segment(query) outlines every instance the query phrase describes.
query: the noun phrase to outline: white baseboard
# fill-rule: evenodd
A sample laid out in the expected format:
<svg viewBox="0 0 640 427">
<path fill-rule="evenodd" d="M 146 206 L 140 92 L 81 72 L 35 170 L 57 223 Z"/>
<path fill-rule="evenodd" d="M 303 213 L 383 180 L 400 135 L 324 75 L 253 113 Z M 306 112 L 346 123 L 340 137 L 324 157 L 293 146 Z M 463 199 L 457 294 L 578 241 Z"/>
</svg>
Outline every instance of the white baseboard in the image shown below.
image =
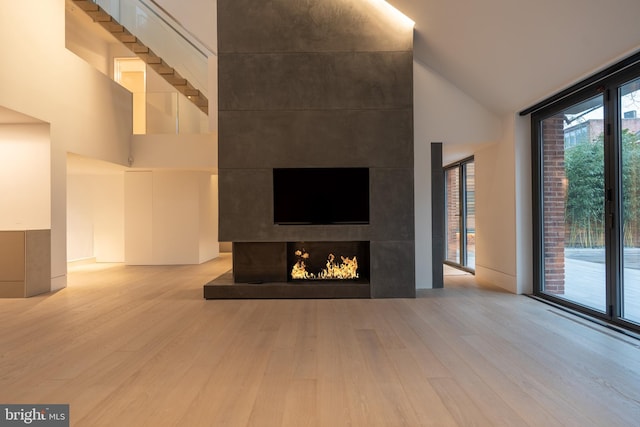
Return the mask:
<svg viewBox="0 0 640 427">
<path fill-rule="evenodd" d="M 516 276 L 511 275 L 495 270 L 478 265 L 475 265 L 476 279 L 480 284 L 489 285 L 494 285 L 513 293 L 517 294 L 517 280 Z"/>
</svg>

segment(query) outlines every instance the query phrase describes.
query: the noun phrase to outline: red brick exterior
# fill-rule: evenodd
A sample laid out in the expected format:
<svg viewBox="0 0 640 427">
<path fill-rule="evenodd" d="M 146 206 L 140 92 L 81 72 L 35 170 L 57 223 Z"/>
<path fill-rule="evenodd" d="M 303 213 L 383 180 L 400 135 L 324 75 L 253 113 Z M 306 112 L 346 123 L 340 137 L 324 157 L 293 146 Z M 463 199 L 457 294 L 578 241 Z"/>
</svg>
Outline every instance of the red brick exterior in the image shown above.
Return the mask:
<svg viewBox="0 0 640 427">
<path fill-rule="evenodd" d="M 445 175 L 446 185 L 446 215 L 447 239 L 446 260 L 454 262 L 462 262 L 459 258 L 460 242 L 460 220 L 459 213 L 460 209 L 459 202 L 459 168 L 448 169 Z"/>
<path fill-rule="evenodd" d="M 544 291 L 553 294 L 564 294 L 565 284 L 565 212 L 566 186 L 564 156 L 564 139 L 563 116 L 560 115 L 543 120 L 542 124 L 544 165 L 543 181 L 544 231 Z"/>
</svg>

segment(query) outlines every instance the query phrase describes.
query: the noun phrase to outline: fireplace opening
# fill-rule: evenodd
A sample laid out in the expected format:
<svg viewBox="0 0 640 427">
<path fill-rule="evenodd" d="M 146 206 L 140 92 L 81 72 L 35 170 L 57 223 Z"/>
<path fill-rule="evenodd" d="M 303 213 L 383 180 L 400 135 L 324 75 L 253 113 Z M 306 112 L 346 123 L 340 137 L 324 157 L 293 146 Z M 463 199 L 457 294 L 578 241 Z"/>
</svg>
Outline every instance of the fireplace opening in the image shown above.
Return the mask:
<svg viewBox="0 0 640 427">
<path fill-rule="evenodd" d="M 257 298 L 371 298 L 370 267 L 370 242 L 366 241 L 306 242 L 233 242 L 233 270 L 206 284 L 204 293 L 206 299 Z M 303 262 L 306 273 L 300 275 L 292 274 L 297 263 L 300 269 Z M 354 275 L 348 270 L 355 270 Z"/>
<path fill-rule="evenodd" d="M 304 282 L 338 281 L 367 283 L 369 276 L 369 242 L 294 242 L 288 243 L 287 254 L 288 281 L 297 283 Z"/>
</svg>

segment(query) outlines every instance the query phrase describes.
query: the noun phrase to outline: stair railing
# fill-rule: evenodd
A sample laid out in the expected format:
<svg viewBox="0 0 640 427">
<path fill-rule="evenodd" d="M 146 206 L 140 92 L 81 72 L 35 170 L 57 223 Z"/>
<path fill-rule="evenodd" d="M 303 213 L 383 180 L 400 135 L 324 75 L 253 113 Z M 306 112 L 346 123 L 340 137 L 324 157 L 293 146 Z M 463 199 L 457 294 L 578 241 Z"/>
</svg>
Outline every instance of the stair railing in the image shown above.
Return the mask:
<svg viewBox="0 0 640 427">
<path fill-rule="evenodd" d="M 209 125 L 207 116 L 203 115 L 197 107 L 177 92 L 145 92 L 146 102 L 145 134 L 200 134 L 208 132 Z"/>
<path fill-rule="evenodd" d="M 158 55 L 164 59 L 205 96 L 209 97 L 208 84 L 208 58 L 215 55 L 215 52 L 178 22 L 175 18 L 153 0 L 91 0 L 102 8 Z"/>
</svg>

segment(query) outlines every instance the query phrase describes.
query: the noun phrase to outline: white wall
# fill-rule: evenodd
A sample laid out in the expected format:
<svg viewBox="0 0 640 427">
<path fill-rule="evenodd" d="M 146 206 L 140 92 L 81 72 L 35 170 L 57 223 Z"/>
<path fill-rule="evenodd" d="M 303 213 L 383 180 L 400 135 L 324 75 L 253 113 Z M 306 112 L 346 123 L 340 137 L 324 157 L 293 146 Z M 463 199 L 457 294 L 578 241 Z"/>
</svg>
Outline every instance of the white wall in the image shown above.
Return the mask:
<svg viewBox="0 0 640 427">
<path fill-rule="evenodd" d="M 72 261 L 93 258 L 98 262 L 124 262 L 124 172 L 107 174 L 68 174 L 67 189 L 67 260 Z"/>
<path fill-rule="evenodd" d="M 209 172 L 156 170 L 154 171 L 125 171 L 125 262 L 130 265 L 197 264 L 218 256 L 217 227 L 217 190 Z"/>
<path fill-rule="evenodd" d="M 502 132 L 502 126 L 500 118 L 424 64 L 414 60 L 414 115 L 417 120 L 414 124 L 415 128 L 416 142 L 423 143 L 425 137 L 429 139 L 426 143 L 435 142 L 443 142 L 443 161 L 445 165 L 473 154 L 479 147 L 497 142 Z"/>
<path fill-rule="evenodd" d="M 513 117 L 514 123 L 515 165 L 515 194 L 516 220 L 516 255 L 517 275 L 515 292 L 519 294 L 525 293 L 529 294 L 533 292 L 533 225 L 532 184 L 531 124 L 529 116 L 522 117 L 514 113 Z"/>
<path fill-rule="evenodd" d="M 0 125 L 0 230 L 12 230 L 47 229 L 51 228 L 51 166 L 49 124 L 14 124 L 12 125 Z"/>
<path fill-rule="evenodd" d="M 505 136 L 498 143 L 482 149 L 475 153 L 476 191 L 476 277 L 480 282 L 491 283 L 515 292 L 516 286 L 516 241 L 515 178 L 515 153 L 513 141 L 513 121 L 505 120 Z"/>
<path fill-rule="evenodd" d="M 197 174 L 188 172 L 173 172 L 155 171 L 153 175 L 153 214 L 152 219 L 153 233 L 152 264 L 197 264 L 199 259 L 199 188 Z"/>
<path fill-rule="evenodd" d="M 418 143 L 417 136 L 414 148 L 414 204 L 415 226 L 415 239 L 416 289 L 432 288 L 432 271 L 433 267 L 432 258 L 433 253 L 432 248 L 431 179 L 431 150 L 429 141 Z"/>
<path fill-rule="evenodd" d="M 187 134 L 183 135 L 169 134 L 155 135 L 134 135 L 132 139 L 131 155 L 133 160 L 132 166 L 138 168 L 172 168 L 217 170 L 218 160 L 217 139 L 215 134 Z"/>
<path fill-rule="evenodd" d="M 153 224 L 151 220 L 153 213 L 153 176 L 151 171 L 139 171 L 137 172 L 125 172 L 125 261 L 127 264 L 138 265 L 151 264 L 153 257 Z"/>
<path fill-rule="evenodd" d="M 85 60 L 89 63 L 96 69 L 107 75 L 111 75 L 113 65 L 110 60 L 111 56 L 109 54 L 111 47 L 104 38 L 98 37 L 90 27 L 96 24 L 78 7 L 74 7 L 75 11 L 73 12 L 66 8 L 65 11 L 65 42 L 66 48 Z"/>
<path fill-rule="evenodd" d="M 503 135 L 498 143 L 481 149 L 475 153 L 476 181 L 476 278 L 482 283 L 497 285 L 513 293 L 530 293 L 532 289 L 532 214 L 530 118 L 518 116 L 515 112 L 502 117 Z"/>
<path fill-rule="evenodd" d="M 0 17 L 0 50 L 3 54 L 3 65 L 0 69 L 0 105 L 39 119 L 51 124 L 51 222 L 52 244 L 52 290 L 66 286 L 66 153 L 70 151 L 89 157 L 125 165 L 129 154 L 129 142 L 132 131 L 131 118 L 131 94 L 65 48 L 65 0 L 41 0 L 26 2 L 2 0 Z"/>
<path fill-rule="evenodd" d="M 220 252 L 220 246 L 218 240 L 218 175 L 199 174 L 200 194 L 200 208 L 199 217 L 200 221 L 199 244 L 199 262 L 201 263 L 218 256 Z"/>
<path fill-rule="evenodd" d="M 425 65 L 414 61 L 414 151 L 415 197 L 416 269 L 416 288 L 431 288 L 432 255 L 431 210 L 430 143 L 435 142 L 443 142 L 443 154 L 445 164 L 471 155 L 480 147 L 494 143 L 501 138 L 502 126 L 500 119 Z"/>
<path fill-rule="evenodd" d="M 67 261 L 74 261 L 92 258 L 94 257 L 94 229 L 93 214 L 94 210 L 93 203 L 93 186 L 87 176 L 83 175 L 69 175 L 67 182 Z"/>
<path fill-rule="evenodd" d="M 97 262 L 124 262 L 124 173 L 113 175 L 100 175 L 93 177 L 94 191 L 94 209 L 93 213 L 94 223 L 94 254 Z"/>
<path fill-rule="evenodd" d="M 217 52 L 217 1 L 213 0 L 190 0 L 189 7 L 185 7 L 184 0 L 155 0 L 160 5 L 182 25 L 186 28 L 213 52 Z"/>
</svg>

